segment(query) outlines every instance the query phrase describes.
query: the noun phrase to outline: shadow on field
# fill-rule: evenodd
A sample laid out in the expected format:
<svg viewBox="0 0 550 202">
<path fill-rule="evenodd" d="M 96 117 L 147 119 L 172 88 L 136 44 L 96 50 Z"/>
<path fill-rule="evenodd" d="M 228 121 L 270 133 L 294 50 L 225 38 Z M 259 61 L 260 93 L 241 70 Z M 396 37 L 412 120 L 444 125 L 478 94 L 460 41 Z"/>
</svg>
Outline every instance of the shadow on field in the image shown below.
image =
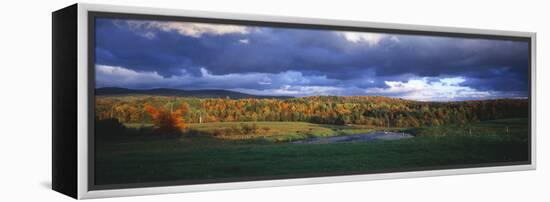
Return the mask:
<svg viewBox="0 0 550 202">
<path fill-rule="evenodd" d="M 166 139 L 179 138 L 184 134 L 181 132 L 168 132 L 164 131 L 160 132 L 151 127 L 128 128 L 124 124 L 120 123 L 117 119 L 113 119 L 97 120 L 96 118 L 95 125 L 95 130 L 94 134 L 97 141 L 109 141 L 124 140 L 147 139 L 152 139 L 150 138 L 159 139 Z"/>
</svg>

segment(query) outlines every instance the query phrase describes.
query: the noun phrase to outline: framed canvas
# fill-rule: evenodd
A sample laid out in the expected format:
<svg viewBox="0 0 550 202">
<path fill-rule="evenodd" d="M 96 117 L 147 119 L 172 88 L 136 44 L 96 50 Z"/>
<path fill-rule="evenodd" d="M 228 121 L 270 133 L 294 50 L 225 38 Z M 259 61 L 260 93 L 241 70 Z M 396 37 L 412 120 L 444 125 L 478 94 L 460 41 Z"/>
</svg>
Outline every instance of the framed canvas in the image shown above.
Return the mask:
<svg viewBox="0 0 550 202">
<path fill-rule="evenodd" d="M 526 170 L 535 169 L 535 33 L 286 17 L 87 4 L 76 4 L 53 13 L 53 189 L 75 198 L 89 198 L 153 194 L 383 179 Z"/>
</svg>

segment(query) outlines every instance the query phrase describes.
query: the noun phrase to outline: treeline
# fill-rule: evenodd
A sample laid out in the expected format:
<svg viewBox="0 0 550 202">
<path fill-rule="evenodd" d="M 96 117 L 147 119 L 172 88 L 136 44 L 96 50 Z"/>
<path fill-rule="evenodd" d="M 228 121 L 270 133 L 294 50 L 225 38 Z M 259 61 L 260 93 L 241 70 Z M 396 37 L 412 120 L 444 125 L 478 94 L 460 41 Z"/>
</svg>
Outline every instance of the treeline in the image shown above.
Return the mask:
<svg viewBox="0 0 550 202">
<path fill-rule="evenodd" d="M 150 112 L 172 113 L 176 120 L 188 123 L 251 121 L 300 121 L 324 124 L 357 124 L 382 127 L 408 127 L 435 126 L 447 124 L 462 124 L 494 119 L 528 117 L 528 101 L 524 99 L 507 99 L 457 102 L 421 102 L 377 96 L 322 96 L 286 99 L 205 99 L 178 97 L 150 96 L 117 96 L 115 97 L 96 97 L 96 116 L 99 120 L 114 118 L 124 123 L 153 123 L 155 114 Z"/>
</svg>

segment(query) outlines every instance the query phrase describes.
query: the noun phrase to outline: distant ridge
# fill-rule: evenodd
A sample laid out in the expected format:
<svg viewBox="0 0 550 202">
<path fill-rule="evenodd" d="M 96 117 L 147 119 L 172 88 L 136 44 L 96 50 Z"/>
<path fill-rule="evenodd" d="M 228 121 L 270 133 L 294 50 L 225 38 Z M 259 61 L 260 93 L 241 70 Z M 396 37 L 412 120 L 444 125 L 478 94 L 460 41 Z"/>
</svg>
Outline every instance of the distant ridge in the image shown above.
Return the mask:
<svg viewBox="0 0 550 202">
<path fill-rule="evenodd" d="M 283 99 L 294 98 L 289 96 L 271 96 L 255 95 L 226 90 L 208 89 L 210 90 L 185 90 L 166 88 L 142 89 L 132 89 L 116 87 L 106 87 L 102 88 L 95 88 L 95 94 L 101 96 L 129 95 L 146 95 L 169 96 L 189 97 L 204 98 L 226 98 L 228 97 L 232 99 L 253 98 L 257 98 L 259 99 L 264 98 Z"/>
</svg>

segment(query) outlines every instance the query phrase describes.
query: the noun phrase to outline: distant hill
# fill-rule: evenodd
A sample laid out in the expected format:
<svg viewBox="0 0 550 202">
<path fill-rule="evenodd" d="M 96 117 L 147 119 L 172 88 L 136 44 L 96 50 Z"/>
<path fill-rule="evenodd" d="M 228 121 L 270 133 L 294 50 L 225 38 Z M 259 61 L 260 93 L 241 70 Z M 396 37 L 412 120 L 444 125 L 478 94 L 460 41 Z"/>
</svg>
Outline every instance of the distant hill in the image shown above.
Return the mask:
<svg viewBox="0 0 550 202">
<path fill-rule="evenodd" d="M 95 94 L 101 96 L 131 95 L 146 95 L 169 96 L 189 97 L 204 98 L 226 98 L 228 97 L 232 99 L 251 98 L 263 98 L 284 99 L 293 98 L 288 96 L 271 96 L 255 95 L 249 94 L 226 90 L 185 90 L 165 88 L 145 89 L 133 89 L 114 87 L 106 87 L 102 88 L 95 88 Z"/>
</svg>

